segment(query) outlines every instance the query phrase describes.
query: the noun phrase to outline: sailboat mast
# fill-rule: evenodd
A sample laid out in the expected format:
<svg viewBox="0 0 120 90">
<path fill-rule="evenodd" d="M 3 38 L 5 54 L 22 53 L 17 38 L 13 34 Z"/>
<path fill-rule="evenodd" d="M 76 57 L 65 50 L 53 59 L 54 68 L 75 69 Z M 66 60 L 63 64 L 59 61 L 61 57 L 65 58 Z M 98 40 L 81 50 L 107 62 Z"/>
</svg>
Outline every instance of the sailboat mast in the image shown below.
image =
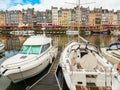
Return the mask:
<svg viewBox="0 0 120 90">
<path fill-rule="evenodd" d="M 78 40 L 79 42 L 79 38 L 80 28 L 80 0 L 78 0 Z"/>
</svg>

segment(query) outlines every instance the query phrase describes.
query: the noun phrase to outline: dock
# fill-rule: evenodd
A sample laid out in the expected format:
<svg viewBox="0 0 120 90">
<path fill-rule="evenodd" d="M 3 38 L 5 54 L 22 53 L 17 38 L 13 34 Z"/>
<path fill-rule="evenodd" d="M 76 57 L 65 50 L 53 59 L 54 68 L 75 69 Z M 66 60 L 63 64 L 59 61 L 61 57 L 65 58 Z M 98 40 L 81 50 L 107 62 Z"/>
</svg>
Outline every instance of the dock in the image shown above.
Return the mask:
<svg viewBox="0 0 120 90">
<path fill-rule="evenodd" d="M 60 52 L 57 57 L 52 64 L 47 74 L 45 75 L 37 81 L 32 85 L 26 88 L 26 90 L 62 90 L 60 86 L 56 75 L 56 71 L 58 66 L 60 56 Z"/>
</svg>

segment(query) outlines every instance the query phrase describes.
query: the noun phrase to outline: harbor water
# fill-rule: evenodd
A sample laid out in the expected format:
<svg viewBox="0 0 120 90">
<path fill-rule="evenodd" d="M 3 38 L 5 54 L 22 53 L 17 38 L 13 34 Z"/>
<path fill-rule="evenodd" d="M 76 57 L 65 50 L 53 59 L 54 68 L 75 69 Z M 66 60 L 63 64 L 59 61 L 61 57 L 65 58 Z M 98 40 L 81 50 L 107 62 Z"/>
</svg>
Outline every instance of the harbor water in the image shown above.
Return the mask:
<svg viewBox="0 0 120 90">
<path fill-rule="evenodd" d="M 2 41 L 5 45 L 5 49 L 4 56 L 2 57 L 0 57 L 0 64 L 5 60 L 10 57 L 12 57 L 12 56 L 17 54 L 22 46 L 23 42 L 25 41 L 27 37 L 23 36 L 0 36 L 0 41 Z M 13 83 L 6 77 L 1 76 L 0 79 L 0 90 L 24 90 L 28 87 L 30 86 L 36 81 L 40 78 L 46 73 L 50 66 L 48 66 L 43 72 L 31 78 L 25 80 L 21 82 L 15 84 Z M 86 38 L 89 42 L 94 44 L 99 47 L 103 47 L 107 46 L 112 42 L 116 40 L 117 40 L 117 39 L 119 36 L 102 35 L 90 35 L 88 36 L 84 36 L 84 38 Z M 58 45 L 63 47 L 62 48 L 62 50 L 65 46 L 65 44 L 71 39 L 67 36 L 62 36 L 63 35 L 59 36 L 53 36 L 56 38 L 54 39 L 58 41 Z M 63 89 L 64 90 L 68 90 L 64 82 L 64 78 L 63 78 L 61 70 L 59 68 L 59 72 L 58 70 L 57 74 L 60 84 Z"/>
</svg>

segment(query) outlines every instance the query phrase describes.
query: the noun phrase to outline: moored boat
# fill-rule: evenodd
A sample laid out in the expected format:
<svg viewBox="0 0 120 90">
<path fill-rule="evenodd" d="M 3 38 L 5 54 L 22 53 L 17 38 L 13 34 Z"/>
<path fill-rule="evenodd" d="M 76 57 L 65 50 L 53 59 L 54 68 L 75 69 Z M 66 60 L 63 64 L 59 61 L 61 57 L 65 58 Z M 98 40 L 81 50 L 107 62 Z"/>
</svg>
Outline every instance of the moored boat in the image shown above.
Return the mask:
<svg viewBox="0 0 120 90">
<path fill-rule="evenodd" d="M 78 35 L 79 32 L 75 30 L 67 30 L 66 33 L 68 35 Z"/>
<path fill-rule="evenodd" d="M 63 51 L 60 58 L 60 66 L 62 69 L 63 75 L 66 83 L 69 89 L 70 90 L 119 90 L 118 85 L 120 84 L 118 80 L 114 77 L 119 73 L 117 71 L 110 62 L 107 61 L 101 54 L 98 48 L 92 44 L 88 43 L 82 43 L 74 41 L 68 43 L 64 50 Z"/>
<path fill-rule="evenodd" d="M 23 31 L 17 30 L 19 31 L 12 31 L 9 33 L 13 35 L 26 36 L 30 36 L 34 35 L 34 31 L 33 30 L 29 30 Z"/>
<path fill-rule="evenodd" d="M 38 74 L 44 70 L 47 66 L 53 62 L 53 59 L 55 59 L 57 55 L 58 49 L 57 45 L 55 44 L 53 39 L 50 37 L 48 37 L 44 35 L 35 35 L 37 36 L 32 36 L 30 37 L 25 41 L 21 50 L 18 54 L 14 56 L 9 58 L 2 63 L 0 67 L 0 71 L 2 76 L 6 76 L 10 79 L 15 83 L 25 79 L 28 78 L 29 78 Z"/>
<path fill-rule="evenodd" d="M 119 80 L 120 75 L 118 73 L 118 72 L 110 62 L 106 59 L 103 56 L 100 52 L 100 50 L 94 45 L 90 43 L 85 39 L 83 37 L 79 36 L 80 28 L 80 17 L 78 17 L 78 41 L 72 41 L 68 43 L 62 52 L 60 58 L 60 66 L 62 69 L 63 76 L 67 85 L 67 86 L 69 89 L 70 90 L 119 90 L 120 88 L 119 86 L 120 82 L 119 83 L 120 79 Z M 79 15 L 77 16 L 80 16 L 80 0 L 78 0 L 78 13 Z M 107 34 L 106 31 L 104 32 L 97 32 L 97 34 Z M 79 40 L 82 39 L 82 41 Z"/>
<path fill-rule="evenodd" d="M 116 42 L 112 42 L 108 47 L 105 47 L 101 48 L 101 51 L 104 57 L 108 59 L 110 61 L 114 63 L 112 64 L 115 64 L 119 62 L 120 60 L 120 43 L 119 38 Z"/>
<path fill-rule="evenodd" d="M 93 30 L 92 33 L 93 34 L 99 34 L 97 35 L 102 34 L 108 34 L 109 36 L 110 32 L 109 30 L 105 30 L 97 31 Z"/>
</svg>

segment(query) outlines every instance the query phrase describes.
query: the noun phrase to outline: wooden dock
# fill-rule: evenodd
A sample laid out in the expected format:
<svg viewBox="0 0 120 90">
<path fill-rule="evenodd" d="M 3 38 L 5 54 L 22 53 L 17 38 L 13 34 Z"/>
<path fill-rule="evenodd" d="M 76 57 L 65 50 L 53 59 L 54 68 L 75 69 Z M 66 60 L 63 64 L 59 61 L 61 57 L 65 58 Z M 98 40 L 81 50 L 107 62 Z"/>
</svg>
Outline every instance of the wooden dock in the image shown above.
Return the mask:
<svg viewBox="0 0 120 90">
<path fill-rule="evenodd" d="M 56 58 L 51 66 L 51 67 L 47 74 L 45 75 L 37 81 L 32 85 L 31 86 L 26 88 L 26 90 L 62 90 L 59 84 L 57 79 L 56 72 L 58 66 L 60 54 L 58 54 L 57 58 Z"/>
</svg>

